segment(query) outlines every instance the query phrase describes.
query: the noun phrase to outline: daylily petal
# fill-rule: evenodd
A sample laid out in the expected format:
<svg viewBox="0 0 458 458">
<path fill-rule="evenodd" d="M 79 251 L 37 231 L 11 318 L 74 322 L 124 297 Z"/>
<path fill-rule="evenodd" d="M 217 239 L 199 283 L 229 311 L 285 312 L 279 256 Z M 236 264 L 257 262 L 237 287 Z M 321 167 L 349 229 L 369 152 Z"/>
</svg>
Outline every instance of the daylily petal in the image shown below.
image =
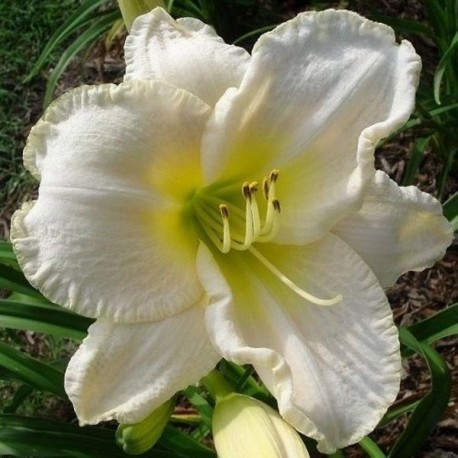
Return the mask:
<svg viewBox="0 0 458 458">
<path fill-rule="evenodd" d="M 361 202 L 361 191 L 373 173 L 373 152 L 378 141 L 403 124 L 408 118 L 413 108 L 421 61 L 408 41 L 396 44 L 392 28 L 366 20 L 353 12 L 328 10 L 303 13 L 261 37 L 253 49 L 252 59 L 239 90 L 229 90 L 216 106 L 203 139 L 203 165 L 206 182 L 234 177 L 244 180 L 258 179 L 274 169 L 280 169 L 278 196 L 283 209 L 281 229 L 277 240 L 283 243 L 301 243 L 318 238 L 351 208 L 357 209 Z"/>
<path fill-rule="evenodd" d="M 34 206 L 28 205 L 16 213 L 13 219 L 11 237 L 22 268 L 29 281 L 51 300 L 89 316 L 109 318 L 114 321 L 130 322 L 154 320 L 177 313 L 193 304 L 203 293 L 196 275 L 195 260 L 198 241 L 192 230 L 187 230 L 180 199 L 200 181 L 198 147 L 201 131 L 208 115 L 208 106 L 190 94 L 161 82 L 145 81 L 78 89 L 67 94 L 54 103 L 31 132 L 25 152 L 27 165 L 42 178 L 38 200 Z"/>
<path fill-rule="evenodd" d="M 130 424 L 139 422 L 180 390 L 197 381 L 211 370 L 220 358 L 213 348 L 206 334 L 204 323 L 205 304 L 198 304 L 185 311 L 170 318 L 157 322 L 134 324 L 115 324 L 106 320 L 98 320 L 89 329 L 89 334 L 70 361 L 65 377 L 65 389 L 74 406 L 81 424 L 92 424 L 115 418 L 118 422 Z"/>
<path fill-rule="evenodd" d="M 238 87 L 243 76 L 250 59 L 249 54 L 241 48 L 225 44 L 223 40 L 217 35 L 211 27 L 194 18 L 183 18 L 176 21 L 161 8 L 156 8 L 151 12 L 136 19 L 133 25 L 130 36 L 126 39 L 125 47 L 126 71 L 125 80 L 153 78 L 165 81 L 193 93 L 209 104 L 213 106 L 228 88 L 234 86 Z"/>
<path fill-rule="evenodd" d="M 441 203 L 428 194 L 422 192 L 414 186 L 400 187 L 383 172 L 378 171 L 372 181 L 370 190 L 365 196 L 362 208 L 356 213 L 342 220 L 333 231 L 344 240 L 361 256 L 378 278 L 382 286 L 387 287 L 395 283 L 400 275 L 411 270 L 419 271 L 431 266 L 444 255 L 453 238 L 453 229 L 443 215 Z"/>
<path fill-rule="evenodd" d="M 36 178 L 41 180 L 41 187 L 50 186 L 83 188 L 119 192 L 156 200 L 161 205 L 164 194 L 181 199 L 201 183 L 200 158 L 200 139 L 211 108 L 191 94 L 163 82 L 146 80 L 111 85 L 85 86 L 69 91 L 54 102 L 30 132 L 24 152 L 24 161 L 27 168 Z"/>
<path fill-rule="evenodd" d="M 219 273 L 215 261 L 199 253 L 199 274 L 208 293 L 213 299 L 206 313 L 207 326 L 211 339 L 223 357 L 241 364 L 250 363 L 254 366 L 263 381 L 276 398 L 283 417 L 298 430 L 316 439 L 322 452 L 328 453 L 359 440 L 374 428 L 395 398 L 399 388 L 400 370 L 399 342 L 388 302 L 374 275 L 351 248 L 335 236 L 330 235 L 305 247 L 269 245 L 261 251 L 282 272 L 306 290 L 320 297 L 331 297 L 337 293 L 343 294 L 343 301 L 337 305 L 326 307 L 314 305 L 299 297 L 247 253 L 226 255 L 223 262 L 217 261 L 228 283 Z"/>
</svg>

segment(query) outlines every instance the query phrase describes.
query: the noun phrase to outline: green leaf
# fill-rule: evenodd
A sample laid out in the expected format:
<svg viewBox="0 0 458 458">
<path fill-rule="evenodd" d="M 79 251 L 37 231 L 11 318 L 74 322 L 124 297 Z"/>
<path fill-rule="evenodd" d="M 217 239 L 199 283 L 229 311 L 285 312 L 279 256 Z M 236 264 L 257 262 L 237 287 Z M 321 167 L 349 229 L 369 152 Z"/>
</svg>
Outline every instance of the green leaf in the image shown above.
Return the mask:
<svg viewBox="0 0 458 458">
<path fill-rule="evenodd" d="M 420 322 L 410 326 L 408 330 L 417 340 L 426 344 L 430 344 L 444 338 L 458 334 L 458 303 L 455 303 L 432 316 Z"/>
<path fill-rule="evenodd" d="M 439 116 L 447 112 L 454 110 L 458 110 L 458 103 L 454 103 L 445 106 L 439 107 L 430 111 L 429 114 L 432 118 L 433 117 Z"/>
<path fill-rule="evenodd" d="M 12 248 L 12 244 L 9 242 L 0 240 L 0 264 L 4 264 L 8 266 L 10 266 L 16 269 L 20 269 L 15 255 Z"/>
<path fill-rule="evenodd" d="M 203 10 L 200 5 L 195 5 L 197 4 L 190 0 L 177 0 L 173 2 L 173 11 L 176 16 L 191 16 L 199 19 L 204 21 L 208 23 L 208 18 L 206 18 Z"/>
<path fill-rule="evenodd" d="M 366 436 L 358 443 L 361 447 L 367 454 L 370 458 L 386 458 L 386 455 L 370 437 Z"/>
<path fill-rule="evenodd" d="M 31 286 L 25 277 L 22 272 L 10 266 L 0 264 L 0 288 L 4 288 L 9 290 L 16 291 L 22 294 L 40 299 L 44 299 L 42 295 L 36 290 Z"/>
<path fill-rule="evenodd" d="M 254 369 L 250 366 L 243 367 L 228 361 L 222 360 L 219 366 L 221 372 L 228 381 L 235 387 L 237 392 L 243 393 L 256 398 L 270 405 L 275 409 L 275 400 L 264 386 L 257 381 L 252 375 Z"/>
<path fill-rule="evenodd" d="M 232 45 L 238 44 L 244 41 L 249 38 L 260 35 L 265 32 L 269 31 L 275 28 L 278 24 L 271 24 L 273 25 L 269 25 L 262 27 L 258 28 L 238 37 L 237 39 L 233 41 Z"/>
<path fill-rule="evenodd" d="M 64 52 L 49 78 L 46 88 L 43 105 L 46 108 L 52 100 L 54 92 L 54 90 L 59 78 L 75 56 L 77 54 L 82 50 L 86 48 L 98 38 L 107 30 L 111 27 L 114 22 L 120 18 L 120 14 L 119 10 L 112 10 L 104 12 L 100 15 L 101 19 L 100 19 L 88 29 L 83 32 Z"/>
<path fill-rule="evenodd" d="M 49 39 L 45 47 L 38 58 L 32 69 L 25 79 L 24 84 L 32 78 L 42 69 L 52 51 L 79 28 L 88 23 L 94 19 L 94 15 L 90 16 L 89 15 L 103 4 L 108 3 L 109 0 L 88 0 L 81 5 L 53 34 Z"/>
<path fill-rule="evenodd" d="M 427 15 L 427 18 L 431 24 L 434 30 L 436 37 L 436 39 L 440 41 L 444 39 L 445 26 L 447 22 L 447 18 L 444 11 L 437 0 L 424 0 L 423 2 L 425 11 Z"/>
<path fill-rule="evenodd" d="M 200 394 L 195 386 L 189 386 L 183 391 L 185 395 L 193 406 L 198 410 L 201 415 L 203 422 L 210 428 L 211 428 L 213 412 L 213 408 L 207 400 Z"/>
<path fill-rule="evenodd" d="M 444 215 L 452 225 L 454 231 L 458 231 L 458 192 L 452 196 L 444 203 L 443 208 Z"/>
<path fill-rule="evenodd" d="M 340 450 L 338 450 L 335 452 L 326 456 L 329 458 L 345 458 L 345 454 Z M 309 447 L 306 447 L 308 450 L 310 452 Z"/>
<path fill-rule="evenodd" d="M 419 404 L 420 400 L 411 401 L 407 399 L 407 402 L 400 404 L 402 405 L 391 406 L 380 422 L 379 421 L 378 427 L 383 427 L 387 425 L 402 415 L 409 413 L 414 410 L 417 406 Z"/>
<path fill-rule="evenodd" d="M 126 455 L 116 446 L 114 438 L 114 431 L 106 430 L 99 428 L 83 428 L 46 419 L 6 415 L 0 415 L 0 455 L 45 457 L 107 458 L 116 457 L 125 457 Z M 159 453 L 154 455 L 159 458 L 171 455 L 163 455 Z"/>
<path fill-rule="evenodd" d="M 9 302 L 21 302 L 33 305 L 38 307 L 52 309 L 60 308 L 60 306 L 53 303 L 43 296 L 38 297 L 34 297 L 14 291 L 12 291 L 7 298 Z"/>
<path fill-rule="evenodd" d="M 7 414 L 11 414 L 16 412 L 16 411 L 22 404 L 25 400 L 34 390 L 30 385 L 21 385 L 16 391 L 14 395 L 4 406 L 1 413 Z"/>
<path fill-rule="evenodd" d="M 458 44 L 458 31 L 453 38 L 451 42 L 449 47 L 443 55 L 437 66 L 434 77 L 434 99 L 439 106 L 441 104 L 440 97 L 440 90 L 443 77 L 447 66 L 450 62 L 452 57 L 455 55 L 454 52 Z"/>
<path fill-rule="evenodd" d="M 420 138 L 416 140 L 412 147 L 410 156 L 402 183 L 403 186 L 408 186 L 413 184 L 415 176 L 419 169 L 421 161 L 424 157 L 424 153 L 429 144 L 431 137 L 424 138 Z"/>
<path fill-rule="evenodd" d="M 170 425 L 168 425 L 165 430 L 158 443 L 160 445 L 178 454 L 184 458 L 216 458 L 216 453 L 201 443 L 193 439 L 185 433 Z"/>
<path fill-rule="evenodd" d="M 87 329 L 93 320 L 76 314 L 59 307 L 53 306 L 44 306 L 31 303 L 11 301 L 8 299 L 0 299 L 0 326 L 15 329 L 28 330 L 82 340 L 87 334 Z"/>
<path fill-rule="evenodd" d="M 434 118 L 435 118 L 451 111 L 458 110 L 458 103 L 451 103 L 453 104 L 446 105 L 430 110 L 425 117 L 421 116 L 412 118 L 408 121 L 402 127 L 392 134 L 387 137 L 387 139 L 391 139 L 397 136 L 401 133 L 412 128 L 420 126 L 420 125 L 435 122 Z M 454 124 L 450 127 L 455 127 L 456 123 L 452 123 Z"/>
<path fill-rule="evenodd" d="M 81 427 L 46 419 L 0 414 L 0 455 L 48 457 L 107 458 L 124 457 L 128 456 L 115 444 L 115 431 L 98 427 Z M 147 458 L 216 458 L 215 452 L 190 438 L 184 433 L 172 427 L 168 426 L 156 447 L 140 456 Z M 164 448 L 169 446 L 171 451 Z"/>
<path fill-rule="evenodd" d="M 5 344 L 0 342 L 0 366 L 6 369 L 9 373 L 13 375 L 15 379 L 31 386 L 38 390 L 50 392 L 64 399 L 67 399 L 63 384 L 63 373 L 47 364 L 41 362 Z"/>
<path fill-rule="evenodd" d="M 452 386 L 450 372 L 445 361 L 440 354 L 427 344 L 418 341 L 411 332 L 405 328 L 400 328 L 400 340 L 406 346 L 423 356 L 427 363 L 431 376 L 431 390 L 418 404 L 413 412 L 405 429 L 395 444 L 389 456 L 392 458 L 411 457 L 415 456 L 422 446 L 431 432 L 435 427 L 442 417 L 450 399 Z"/>
<path fill-rule="evenodd" d="M 412 20 L 401 18 L 389 16 L 374 14 L 369 16 L 370 19 L 375 21 L 384 23 L 392 27 L 396 32 L 407 33 L 420 34 L 430 38 L 434 38 L 434 33 L 432 29 L 426 25 L 420 22 Z"/>
</svg>

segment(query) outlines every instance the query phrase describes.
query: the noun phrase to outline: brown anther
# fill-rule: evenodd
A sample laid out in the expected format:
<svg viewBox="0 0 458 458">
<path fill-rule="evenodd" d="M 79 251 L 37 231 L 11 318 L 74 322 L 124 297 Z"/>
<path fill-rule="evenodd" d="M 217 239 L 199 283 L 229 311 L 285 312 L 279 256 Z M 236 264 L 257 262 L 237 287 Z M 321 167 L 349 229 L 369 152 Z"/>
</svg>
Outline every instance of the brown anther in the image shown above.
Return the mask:
<svg viewBox="0 0 458 458">
<path fill-rule="evenodd" d="M 251 193 L 256 193 L 258 190 L 258 182 L 255 181 L 249 184 L 249 188 Z"/>
<path fill-rule="evenodd" d="M 279 173 L 279 170 L 275 169 L 271 171 L 270 176 L 270 181 L 275 183 L 277 181 Z"/>
<path fill-rule="evenodd" d="M 249 199 L 251 202 L 251 193 L 250 186 L 248 182 L 245 182 L 242 187 L 242 193 L 245 199 Z"/>
<path fill-rule="evenodd" d="M 262 186 L 264 198 L 267 200 L 268 200 L 269 192 L 269 183 L 267 179 L 267 178 L 264 177 Z"/>
<path fill-rule="evenodd" d="M 229 210 L 226 204 L 220 204 L 219 207 L 221 215 L 223 219 L 228 219 L 229 217 Z"/>
<path fill-rule="evenodd" d="M 280 202 L 276 199 L 274 199 L 273 201 L 272 199 L 272 204 L 275 210 L 279 213 L 281 212 Z"/>
</svg>

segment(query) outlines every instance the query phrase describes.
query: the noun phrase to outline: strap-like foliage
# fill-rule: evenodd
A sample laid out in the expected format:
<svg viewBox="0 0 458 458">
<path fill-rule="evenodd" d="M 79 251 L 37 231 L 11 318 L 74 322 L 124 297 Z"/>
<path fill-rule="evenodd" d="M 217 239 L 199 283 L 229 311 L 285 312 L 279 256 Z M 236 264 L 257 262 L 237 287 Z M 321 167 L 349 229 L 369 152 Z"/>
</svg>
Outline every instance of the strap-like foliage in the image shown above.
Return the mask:
<svg viewBox="0 0 458 458">
<path fill-rule="evenodd" d="M 403 344 L 422 356 L 426 360 L 431 376 L 431 390 L 416 406 L 404 431 L 398 439 L 389 456 L 391 458 L 405 458 L 415 456 L 431 432 L 441 419 L 444 413 L 450 399 L 452 386 L 450 372 L 445 361 L 441 355 L 429 345 L 418 341 L 411 332 L 404 328 L 400 329 L 400 339 Z"/>
</svg>

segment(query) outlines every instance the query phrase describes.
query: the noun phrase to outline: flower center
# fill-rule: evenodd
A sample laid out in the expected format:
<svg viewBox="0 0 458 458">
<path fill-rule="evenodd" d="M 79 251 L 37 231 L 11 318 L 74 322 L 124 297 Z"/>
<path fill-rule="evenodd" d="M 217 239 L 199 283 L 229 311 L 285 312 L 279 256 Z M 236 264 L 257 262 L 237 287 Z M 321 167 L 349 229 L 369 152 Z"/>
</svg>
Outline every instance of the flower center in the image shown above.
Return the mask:
<svg viewBox="0 0 458 458">
<path fill-rule="evenodd" d="M 261 218 L 257 201 L 258 185 L 256 181 L 250 183 L 244 182 L 241 188 L 241 193 L 245 202 L 244 210 L 227 200 L 220 199 L 214 196 L 203 193 L 195 202 L 195 215 L 206 234 L 218 249 L 223 253 L 227 253 L 232 249 L 241 251 L 247 250 L 256 242 L 266 242 L 272 240 L 276 234 L 279 226 L 280 204 L 275 195 L 275 184 L 278 178 L 278 170 L 273 170 L 268 177 L 264 177 L 262 188 L 264 197 L 266 201 L 265 216 Z"/>
<path fill-rule="evenodd" d="M 212 185 L 197 191 L 193 199 L 194 214 L 199 226 L 214 245 L 223 253 L 229 253 L 231 249 L 242 251 L 248 251 L 284 284 L 299 296 L 315 304 L 325 306 L 338 304 L 342 299 L 341 295 L 328 299 L 319 298 L 309 293 L 297 285 L 284 274 L 252 245 L 256 242 L 270 242 L 278 232 L 280 221 L 280 203 L 276 196 L 276 185 L 279 175 L 279 170 L 272 170 L 268 176 L 264 177 L 262 184 L 262 193 L 265 204 L 261 211 L 257 203 L 258 187 L 258 182 L 244 182 L 240 189 L 244 202 L 244 210 L 230 198 L 223 196 L 230 196 L 235 185 L 220 186 Z"/>
</svg>

